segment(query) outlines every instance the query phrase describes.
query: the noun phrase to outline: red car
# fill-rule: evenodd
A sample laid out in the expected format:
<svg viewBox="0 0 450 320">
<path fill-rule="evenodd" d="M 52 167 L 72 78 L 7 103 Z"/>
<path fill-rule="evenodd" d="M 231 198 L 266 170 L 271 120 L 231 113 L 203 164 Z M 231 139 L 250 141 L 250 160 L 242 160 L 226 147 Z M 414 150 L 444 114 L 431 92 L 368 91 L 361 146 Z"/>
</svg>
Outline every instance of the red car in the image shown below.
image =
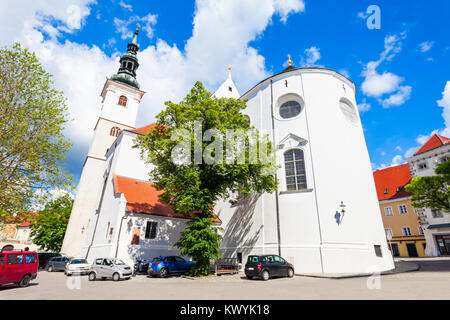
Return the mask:
<svg viewBox="0 0 450 320">
<path fill-rule="evenodd" d="M 10 251 L 8 252 L 0 252 L 0 285 L 12 283 L 16 283 L 21 287 L 27 287 L 31 281 L 37 277 L 38 265 L 38 256 L 37 252 Z"/>
</svg>

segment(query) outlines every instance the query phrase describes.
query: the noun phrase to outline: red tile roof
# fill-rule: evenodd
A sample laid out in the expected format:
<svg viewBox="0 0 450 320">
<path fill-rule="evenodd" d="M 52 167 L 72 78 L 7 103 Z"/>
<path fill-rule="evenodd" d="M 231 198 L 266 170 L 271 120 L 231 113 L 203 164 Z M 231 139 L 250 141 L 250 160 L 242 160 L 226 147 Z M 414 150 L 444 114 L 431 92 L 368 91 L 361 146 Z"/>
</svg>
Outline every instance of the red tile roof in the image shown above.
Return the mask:
<svg viewBox="0 0 450 320">
<path fill-rule="evenodd" d="M 32 224 L 28 222 L 24 222 L 17 227 L 30 227 Z"/>
<path fill-rule="evenodd" d="M 162 216 L 189 219 L 186 215 L 175 213 L 170 206 L 159 201 L 159 196 L 163 191 L 157 191 L 152 183 L 144 181 L 115 175 L 113 176 L 114 182 L 114 189 L 116 193 L 123 193 L 127 201 L 127 209 L 132 212 L 139 213 Z M 217 218 L 213 221 L 221 223 L 220 219 Z"/>
<path fill-rule="evenodd" d="M 410 181 L 411 177 L 408 164 L 404 164 L 402 165 L 388 168 L 380 170 L 373 172 L 377 192 L 378 200 L 384 200 L 393 199 L 413 195 L 405 191 L 403 187 L 407 185 Z M 403 188 L 399 191 L 397 191 L 398 186 Z M 388 192 L 385 194 L 386 188 Z"/>
<path fill-rule="evenodd" d="M 153 123 L 148 125 L 131 131 L 132 132 L 143 135 L 147 135 L 156 125 L 156 123 Z"/>
<path fill-rule="evenodd" d="M 435 134 L 413 155 L 417 155 L 419 154 L 436 148 L 446 144 L 450 143 L 450 139 L 437 134 Z"/>
</svg>

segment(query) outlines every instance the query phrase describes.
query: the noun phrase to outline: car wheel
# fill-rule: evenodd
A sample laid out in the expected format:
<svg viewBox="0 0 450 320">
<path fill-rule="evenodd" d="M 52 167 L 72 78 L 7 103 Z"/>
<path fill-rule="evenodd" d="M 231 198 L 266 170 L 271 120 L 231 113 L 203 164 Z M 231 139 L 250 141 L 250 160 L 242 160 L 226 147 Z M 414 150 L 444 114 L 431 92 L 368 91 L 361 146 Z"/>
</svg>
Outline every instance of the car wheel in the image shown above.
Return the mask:
<svg viewBox="0 0 450 320">
<path fill-rule="evenodd" d="M 262 272 L 261 276 L 262 280 L 266 281 L 269 280 L 270 276 L 269 272 L 265 270 L 265 271 Z"/>
<path fill-rule="evenodd" d="M 159 272 L 159 277 L 162 278 L 166 278 L 168 275 L 168 269 L 166 268 L 162 268 Z"/>
<path fill-rule="evenodd" d="M 294 274 L 294 270 L 291 268 L 289 268 L 288 271 L 288 276 L 289 278 L 293 278 Z"/>
<path fill-rule="evenodd" d="M 112 277 L 113 281 L 119 281 L 120 280 L 120 276 L 119 273 L 114 273 Z"/>
<path fill-rule="evenodd" d="M 253 276 L 247 275 L 246 274 L 246 278 L 249 280 L 252 280 L 253 278 Z"/>
<path fill-rule="evenodd" d="M 91 281 L 95 281 L 96 277 L 96 276 L 95 272 L 93 272 L 89 273 L 89 275 L 88 280 Z"/>
<path fill-rule="evenodd" d="M 19 287 L 27 287 L 29 285 L 31 278 L 29 275 L 25 275 L 21 281 L 19 283 Z"/>
<path fill-rule="evenodd" d="M 54 268 L 53 270 L 53 266 L 49 266 L 47 269 L 47 272 L 53 272 Z"/>
</svg>

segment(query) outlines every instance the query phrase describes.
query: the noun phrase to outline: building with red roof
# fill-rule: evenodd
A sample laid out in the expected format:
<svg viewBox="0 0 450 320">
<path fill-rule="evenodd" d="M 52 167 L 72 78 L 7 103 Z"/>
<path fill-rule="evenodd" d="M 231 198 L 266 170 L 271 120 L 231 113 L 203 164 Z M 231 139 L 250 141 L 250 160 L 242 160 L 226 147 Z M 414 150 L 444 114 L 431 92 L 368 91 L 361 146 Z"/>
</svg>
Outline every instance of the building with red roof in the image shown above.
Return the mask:
<svg viewBox="0 0 450 320">
<path fill-rule="evenodd" d="M 418 220 L 417 213 L 411 203 L 412 194 L 405 190 L 405 186 L 411 182 L 411 176 L 408 164 L 401 165 L 387 168 L 373 172 L 374 179 L 382 218 L 387 238 L 394 256 L 409 257 L 421 257 L 425 256 L 426 243 L 423 230 Z"/>
<path fill-rule="evenodd" d="M 425 255 L 432 256 L 450 255 L 450 213 L 443 212 L 430 208 L 418 209 L 419 218 L 423 229 L 427 244 Z M 412 156 L 406 159 L 411 173 L 412 178 L 422 176 L 434 176 L 436 165 L 450 160 L 450 138 L 440 135 L 436 133 L 431 136 Z"/>
</svg>

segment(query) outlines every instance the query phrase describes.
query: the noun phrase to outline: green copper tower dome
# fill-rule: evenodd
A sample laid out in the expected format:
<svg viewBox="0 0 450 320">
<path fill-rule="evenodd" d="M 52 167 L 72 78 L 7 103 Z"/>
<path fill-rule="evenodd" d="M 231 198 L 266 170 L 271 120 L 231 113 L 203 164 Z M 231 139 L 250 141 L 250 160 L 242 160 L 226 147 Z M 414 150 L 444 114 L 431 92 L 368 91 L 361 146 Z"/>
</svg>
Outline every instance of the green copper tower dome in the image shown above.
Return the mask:
<svg viewBox="0 0 450 320">
<path fill-rule="evenodd" d="M 140 90 L 140 86 L 136 78 L 136 72 L 139 66 L 137 55 L 138 50 L 139 52 L 139 47 L 137 43 L 137 38 L 139 31 L 139 25 L 138 25 L 132 42 L 128 44 L 128 48 L 126 53 L 121 57 L 120 62 L 120 67 L 117 73 L 112 76 L 111 79 L 120 82 L 124 83 Z"/>
</svg>

